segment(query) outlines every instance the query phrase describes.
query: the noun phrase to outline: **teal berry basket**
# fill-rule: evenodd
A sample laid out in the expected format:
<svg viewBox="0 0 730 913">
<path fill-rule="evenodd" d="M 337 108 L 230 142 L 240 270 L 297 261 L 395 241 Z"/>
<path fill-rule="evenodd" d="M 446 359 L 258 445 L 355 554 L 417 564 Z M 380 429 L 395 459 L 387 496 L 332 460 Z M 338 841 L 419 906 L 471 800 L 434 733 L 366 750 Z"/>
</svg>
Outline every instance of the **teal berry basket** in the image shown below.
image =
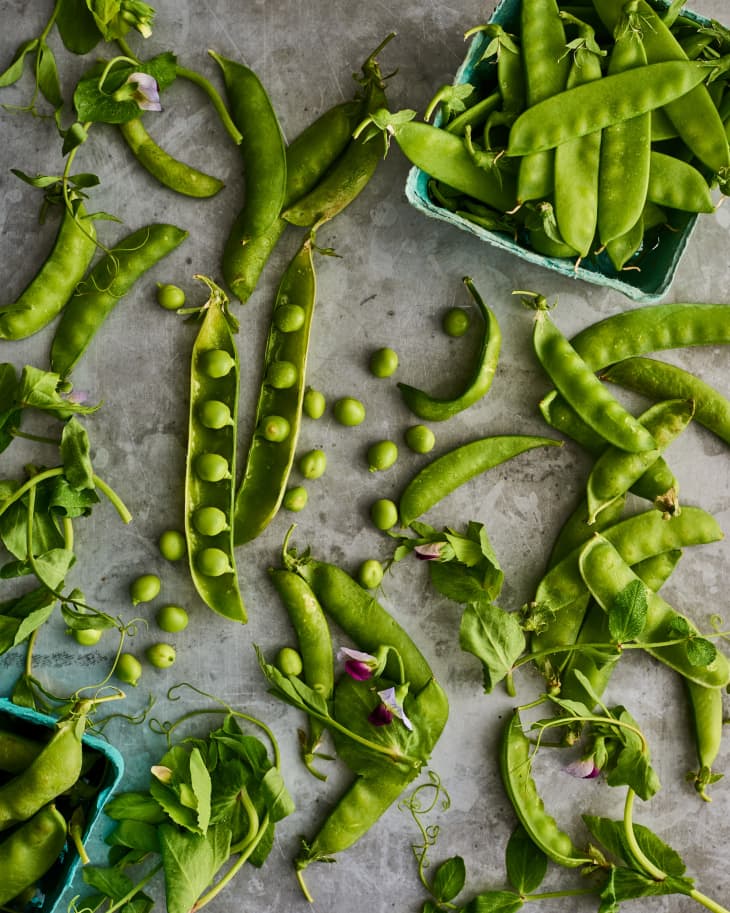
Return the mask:
<svg viewBox="0 0 730 913">
<path fill-rule="evenodd" d="M 678 265 L 697 222 L 697 214 L 667 209 L 667 224 L 653 232 L 650 238 L 619 273 L 605 253 L 594 254 L 575 265 L 573 260 L 545 256 L 530 248 L 527 231 L 515 236 L 502 232 L 486 229 L 438 205 L 429 192 L 430 176 L 414 165 L 408 173 L 405 190 L 407 199 L 412 206 L 427 216 L 438 219 L 473 235 L 492 246 L 508 252 L 522 259 L 569 277 L 616 290 L 631 299 L 651 304 L 661 299 L 670 287 Z M 483 97 L 496 88 L 495 65 L 480 60 L 490 40 L 480 31 L 472 38 L 468 52 L 454 79 L 454 85 L 472 83 Z M 488 22 L 500 25 L 509 33 L 519 33 L 521 0 L 500 0 Z M 684 8 L 682 13 L 702 25 L 709 24 L 707 20 Z"/>
<path fill-rule="evenodd" d="M 105 805 L 121 781 L 124 771 L 124 762 L 120 753 L 105 740 L 90 734 L 84 734 L 83 741 L 85 763 L 82 778 L 89 795 L 82 798 L 79 803 L 83 813 L 83 841 L 85 845 L 101 814 Z M 38 885 L 35 897 L 24 906 L 18 908 L 21 913 L 60 913 L 65 892 L 71 885 L 80 861 L 79 856 L 72 842 L 68 839 L 66 845 L 55 864 Z M 28 708 L 15 705 L 8 698 L 0 698 L 0 728 L 31 738 L 49 738 L 56 722 L 55 718 Z M 57 803 L 60 812 L 65 813 L 64 797 L 60 797 Z"/>
</svg>

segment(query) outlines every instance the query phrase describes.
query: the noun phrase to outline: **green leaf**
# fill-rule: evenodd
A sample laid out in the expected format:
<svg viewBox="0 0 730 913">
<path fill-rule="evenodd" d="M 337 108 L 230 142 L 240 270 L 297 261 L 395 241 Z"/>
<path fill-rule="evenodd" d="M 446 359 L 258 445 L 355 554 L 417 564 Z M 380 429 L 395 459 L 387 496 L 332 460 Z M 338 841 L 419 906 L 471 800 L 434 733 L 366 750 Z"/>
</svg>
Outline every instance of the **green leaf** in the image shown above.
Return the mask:
<svg viewBox="0 0 730 913">
<path fill-rule="evenodd" d="M 495 685 L 511 672 L 514 664 L 526 648 L 526 642 L 516 614 L 506 612 L 486 601 L 468 603 L 462 616 L 459 635 L 459 641 L 461 649 L 476 656 L 482 662 L 484 678 L 484 689 L 488 694 Z"/>
<path fill-rule="evenodd" d="M 263 777 L 262 784 L 266 805 L 269 811 L 271 821 L 276 822 L 295 812 L 295 805 L 292 798 L 287 789 L 280 772 L 277 768 L 272 766 Z"/>
<path fill-rule="evenodd" d="M 35 557 L 34 562 L 35 571 L 39 580 L 52 590 L 58 590 L 62 585 L 69 570 L 76 560 L 73 552 L 63 548 L 54 548 Z"/>
<path fill-rule="evenodd" d="M 134 885 L 131 879 L 121 871 L 113 868 L 106 868 L 87 864 L 81 869 L 84 882 L 107 897 L 115 901 L 121 899 L 131 891 Z"/>
<path fill-rule="evenodd" d="M 467 905 L 465 909 L 465 913 L 516 913 L 523 905 L 523 901 L 520 896 L 512 892 L 506 891 L 488 891 L 479 894 L 472 899 Z"/>
<path fill-rule="evenodd" d="M 62 156 L 65 157 L 70 153 L 82 145 L 88 138 L 88 131 L 81 123 L 75 122 L 67 129 L 63 133 Z"/>
<path fill-rule="evenodd" d="M 16 642 L 16 635 L 21 622 L 18 619 L 8 616 L 0 614 L 0 655 L 6 652 L 14 646 Z"/>
<path fill-rule="evenodd" d="M 4 88 L 14 84 L 19 80 L 22 75 L 26 56 L 31 52 L 37 49 L 38 45 L 38 39 L 33 39 L 22 42 L 17 48 L 10 65 L 0 76 L 0 88 Z"/>
<path fill-rule="evenodd" d="M 86 430 L 76 417 L 72 417 L 65 423 L 62 433 L 60 450 L 64 469 L 64 475 L 73 489 L 93 489 L 95 485 L 93 475 L 93 470 L 90 457 L 90 443 Z"/>
<path fill-rule="evenodd" d="M 17 397 L 19 406 L 35 408 L 49 412 L 63 421 L 74 414 L 88 414 L 96 411 L 100 405 L 88 406 L 75 403 L 65 399 L 58 393 L 57 388 L 60 378 L 56 373 L 43 371 L 27 364 L 22 370 Z"/>
<path fill-rule="evenodd" d="M 172 84 L 176 77 L 176 58 L 171 52 L 165 52 L 145 62 L 133 65 L 124 63 L 113 67 L 106 77 L 102 89 L 99 88 L 99 82 L 106 65 L 96 65 L 84 74 L 76 87 L 74 94 L 74 104 L 78 121 L 85 123 L 90 122 L 102 122 L 112 124 L 121 124 L 139 117 L 141 112 L 138 103 L 133 100 L 114 100 L 113 95 L 136 71 L 151 75 L 156 81 L 161 92 Z"/>
<path fill-rule="evenodd" d="M 201 833 L 205 833 L 210 822 L 211 808 L 211 778 L 199 749 L 195 748 L 191 752 L 189 769 L 191 786 L 195 797 L 198 827 Z"/>
<path fill-rule="evenodd" d="M 0 452 L 6 449 L 13 440 L 12 431 L 20 425 L 22 414 L 16 403 L 18 384 L 17 372 L 14 366 L 8 363 L 0 363 Z"/>
<path fill-rule="evenodd" d="M 73 518 L 89 515 L 94 505 L 99 502 L 99 498 L 95 491 L 90 488 L 74 489 L 64 476 L 58 476 L 53 481 L 47 509 L 58 515 Z"/>
<path fill-rule="evenodd" d="M 463 858 L 457 855 L 441 863 L 435 871 L 430 891 L 439 902 L 446 902 L 453 900 L 463 889 L 466 881 L 466 870 Z"/>
<path fill-rule="evenodd" d="M 85 0 L 61 0 L 56 17 L 56 24 L 65 47 L 72 53 L 80 55 L 88 54 L 103 38 L 97 27 Z"/>
<path fill-rule="evenodd" d="M 142 792 L 127 792 L 114 796 L 104 807 L 105 814 L 114 820 L 119 821 L 126 819 L 151 824 L 158 824 L 165 820 L 165 815 L 158 803 L 150 794 Z"/>
<path fill-rule="evenodd" d="M 159 845 L 157 837 L 157 825 L 126 819 L 122 819 L 106 838 L 106 843 L 112 846 L 122 846 L 148 853 L 155 853 L 159 851 Z"/>
<path fill-rule="evenodd" d="M 618 755 L 614 766 L 608 773 L 606 781 L 610 786 L 630 786 L 640 798 L 646 801 L 658 792 L 662 786 L 645 753 L 629 748 L 624 748 Z"/>
<path fill-rule="evenodd" d="M 52 106 L 56 110 L 62 107 L 63 101 L 59 77 L 55 57 L 51 48 L 45 42 L 40 45 L 38 60 L 38 87 L 42 95 Z"/>
<path fill-rule="evenodd" d="M 13 642 L 13 646 L 17 646 L 26 639 L 36 630 L 42 626 L 50 617 L 54 610 L 56 601 L 55 596 L 49 594 L 44 604 L 38 608 L 28 613 L 20 623 L 15 634 Z"/>
<path fill-rule="evenodd" d="M 648 604 L 645 585 L 638 579 L 634 579 L 617 594 L 608 611 L 609 631 L 615 643 L 624 643 L 634 640 L 639 637 L 646 624 L 648 609 Z"/>
<path fill-rule="evenodd" d="M 675 894 L 689 895 L 693 888 L 692 882 L 688 879 L 682 879 L 669 876 L 661 881 L 657 881 L 629 868 L 619 867 L 613 870 L 608 882 L 601 894 L 602 903 L 599 910 L 608 913 L 613 910 L 617 910 L 620 903 L 629 900 L 652 896 L 663 896 Z"/>
<path fill-rule="evenodd" d="M 534 892 L 542 882 L 546 874 L 548 861 L 545 854 L 532 840 L 522 826 L 518 825 L 512 832 L 506 847 L 505 860 L 508 879 L 515 891 L 522 895 Z"/>
<path fill-rule="evenodd" d="M 248 860 L 250 864 L 256 867 L 261 867 L 264 863 L 273 848 L 274 844 L 275 827 L 272 822 L 266 829 L 257 844 Z"/>
<path fill-rule="evenodd" d="M 704 667 L 709 665 L 717 658 L 717 650 L 714 644 L 710 641 L 701 637 L 693 637 L 688 640 L 686 649 L 688 661 L 692 667 Z"/>
<path fill-rule="evenodd" d="M 62 616 L 68 630 L 92 630 L 96 629 L 107 630 L 118 626 L 117 621 L 106 613 L 85 611 L 77 609 L 72 603 L 66 602 L 62 602 L 61 607 Z"/>
<path fill-rule="evenodd" d="M 195 902 L 213 880 L 219 869 L 228 858 L 230 851 L 230 831 L 221 824 L 210 828 L 205 836 L 182 831 L 171 824 L 164 823 L 159 828 L 159 841 L 165 876 L 165 892 L 168 913 L 187 913 L 194 908 Z"/>
</svg>

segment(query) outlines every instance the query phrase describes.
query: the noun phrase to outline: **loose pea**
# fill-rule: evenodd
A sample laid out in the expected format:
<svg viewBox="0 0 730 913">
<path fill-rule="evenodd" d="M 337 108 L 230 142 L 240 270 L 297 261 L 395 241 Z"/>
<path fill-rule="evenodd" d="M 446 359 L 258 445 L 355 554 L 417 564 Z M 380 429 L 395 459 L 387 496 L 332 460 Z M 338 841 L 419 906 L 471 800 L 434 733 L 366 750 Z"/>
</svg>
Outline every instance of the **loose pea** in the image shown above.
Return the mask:
<svg viewBox="0 0 730 913">
<path fill-rule="evenodd" d="M 201 535 L 208 536 L 215 536 L 230 528 L 228 522 L 225 512 L 216 507 L 210 506 L 198 508 L 193 514 L 192 521 L 195 528 Z"/>
<path fill-rule="evenodd" d="M 371 445 L 368 449 L 367 456 L 370 472 L 383 471 L 393 466 L 397 460 L 398 456 L 398 449 L 396 444 L 389 440 L 384 440 Z"/>
<path fill-rule="evenodd" d="M 397 353 L 391 348 L 387 347 L 383 347 L 376 350 L 372 353 L 369 364 L 371 373 L 376 377 L 381 378 L 386 378 L 392 376 L 397 369 L 399 361 Z"/>
<path fill-rule="evenodd" d="M 311 419 L 316 420 L 320 418 L 324 413 L 326 406 L 326 401 L 324 396 L 321 392 L 310 387 L 305 392 L 303 400 L 303 411 Z"/>
<path fill-rule="evenodd" d="M 167 310 L 176 310 L 182 307 L 185 302 L 185 292 L 180 288 L 171 284 L 158 283 L 156 296 L 158 305 Z"/>
<path fill-rule="evenodd" d="M 306 489 L 302 486 L 295 486 L 288 489 L 285 493 L 283 500 L 283 506 L 288 510 L 295 512 L 303 510 L 307 503 L 308 499 L 308 494 Z"/>
<path fill-rule="evenodd" d="M 424 454 L 430 452 L 433 448 L 435 444 L 435 435 L 427 426 L 420 424 L 408 428 L 404 435 L 407 446 L 415 453 Z"/>
<path fill-rule="evenodd" d="M 268 367 L 265 378 L 266 383 L 277 389 L 287 389 L 293 387 L 298 378 L 298 372 L 296 367 L 292 362 L 286 361 L 274 361 Z"/>
<path fill-rule="evenodd" d="M 77 629 L 73 630 L 72 634 L 77 643 L 83 646 L 92 646 L 98 643 L 101 638 L 103 633 L 103 629 L 96 629 L 91 628 L 87 629 Z"/>
<path fill-rule="evenodd" d="M 158 668 L 166 668 L 174 664 L 176 657 L 176 653 L 175 649 L 172 645 L 165 643 L 157 643 L 147 648 L 145 652 L 147 658 L 152 665 Z"/>
<path fill-rule="evenodd" d="M 299 676 L 303 669 L 302 659 L 298 651 L 290 647 L 282 647 L 277 655 L 276 662 L 277 667 L 282 674 L 293 676 Z"/>
<path fill-rule="evenodd" d="M 122 653 L 119 657 L 116 667 L 115 672 L 116 677 L 121 681 L 135 687 L 142 673 L 142 666 L 138 659 L 131 654 L 127 653 Z"/>
<path fill-rule="evenodd" d="M 163 531 L 158 541 L 158 547 L 162 557 L 169 561 L 177 561 L 183 558 L 186 552 L 186 543 L 184 534 L 177 530 L 171 529 Z"/>
<path fill-rule="evenodd" d="M 442 321 L 442 327 L 444 332 L 451 337 L 457 338 L 465 335 L 469 328 L 471 321 L 469 314 L 465 309 L 458 307 L 452 307 L 445 312 Z"/>
<path fill-rule="evenodd" d="M 197 556 L 196 562 L 198 570 L 204 575 L 216 577 L 232 571 L 227 555 L 223 550 L 214 547 L 210 547 L 201 550 Z"/>
<path fill-rule="evenodd" d="M 366 559 L 360 566 L 357 572 L 357 579 L 360 585 L 366 589 L 374 589 L 378 587 L 382 581 L 384 574 L 383 565 L 376 559 Z"/>
<path fill-rule="evenodd" d="M 180 606 L 171 604 L 161 607 L 156 616 L 156 620 L 159 627 L 164 631 L 170 633 L 176 633 L 185 629 L 189 622 L 189 616 L 185 609 Z"/>
<path fill-rule="evenodd" d="M 199 478 L 204 481 L 215 482 L 230 478 L 230 473 L 228 461 L 222 455 L 206 452 L 199 455 L 195 461 L 195 471 Z"/>
<path fill-rule="evenodd" d="M 233 369 L 235 365 L 235 361 L 228 351 L 222 349 L 210 349 L 200 354 L 199 367 L 203 374 L 210 378 L 217 379 L 227 376 Z"/>
<path fill-rule="evenodd" d="M 218 430 L 233 423 L 229 407 L 224 403 L 218 400 L 210 399 L 202 402 L 199 411 L 199 418 L 202 424 L 207 428 L 214 430 Z"/>
<path fill-rule="evenodd" d="M 311 480 L 316 479 L 322 476 L 326 469 L 326 454 L 321 449 L 313 449 L 302 455 L 298 462 L 298 467 L 302 475 L 306 478 Z"/>
<path fill-rule="evenodd" d="M 161 582 L 159 577 L 153 574 L 145 574 L 135 579 L 130 586 L 130 594 L 133 605 L 148 602 L 156 598 L 160 591 L 161 586 Z"/>
<path fill-rule="evenodd" d="M 356 426 L 362 423 L 365 418 L 366 411 L 364 405 L 358 400 L 352 397 L 343 397 L 336 401 L 333 408 L 334 418 L 341 424 L 345 426 Z"/>
<path fill-rule="evenodd" d="M 283 304 L 276 308 L 274 315 L 274 324 L 280 331 L 286 333 L 295 332 L 303 327 L 305 320 L 305 311 L 300 305 L 292 304 Z"/>
<path fill-rule="evenodd" d="M 261 433 L 266 440 L 273 442 L 282 442 L 290 435 L 290 424 L 288 420 L 282 416 L 273 415 L 269 415 L 262 420 Z"/>
<path fill-rule="evenodd" d="M 370 512 L 372 521 L 377 528 L 383 531 L 390 529 L 398 523 L 398 510 L 397 506 L 392 500 L 386 499 L 378 499 L 372 504 Z"/>
</svg>

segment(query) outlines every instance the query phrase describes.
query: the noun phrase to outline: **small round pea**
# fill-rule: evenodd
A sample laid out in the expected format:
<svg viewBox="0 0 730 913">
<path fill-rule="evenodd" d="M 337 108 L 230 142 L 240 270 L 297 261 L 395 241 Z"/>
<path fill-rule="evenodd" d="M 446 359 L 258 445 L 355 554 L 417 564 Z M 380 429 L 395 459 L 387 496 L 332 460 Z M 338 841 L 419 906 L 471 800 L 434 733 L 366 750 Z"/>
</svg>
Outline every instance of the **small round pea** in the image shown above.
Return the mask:
<svg viewBox="0 0 730 913">
<path fill-rule="evenodd" d="M 378 587 L 383 580 L 384 570 L 381 562 L 376 559 L 366 559 L 360 566 L 357 572 L 357 579 L 360 585 L 366 589 L 374 589 Z"/>
<path fill-rule="evenodd" d="M 271 442 L 282 442 L 289 436 L 290 430 L 290 424 L 288 420 L 281 416 L 273 415 L 269 415 L 262 420 L 261 427 L 261 433 L 264 438 Z"/>
<path fill-rule="evenodd" d="M 197 532 L 205 536 L 215 536 L 229 529 L 228 519 L 223 510 L 213 506 L 204 506 L 196 510 L 192 517 L 193 524 Z"/>
<path fill-rule="evenodd" d="M 92 646 L 97 644 L 100 640 L 103 634 L 103 629 L 86 628 L 88 629 L 75 629 L 72 631 L 72 635 L 78 644 L 84 646 Z"/>
<path fill-rule="evenodd" d="M 166 668 L 174 664 L 176 657 L 176 650 L 172 645 L 165 643 L 157 643 L 147 648 L 145 654 L 149 662 L 154 666 L 158 668 Z"/>
<path fill-rule="evenodd" d="M 232 571 L 228 557 L 224 551 L 218 548 L 212 547 L 201 549 L 196 558 L 196 564 L 199 571 L 204 575 L 216 577 Z"/>
<path fill-rule="evenodd" d="M 202 481 L 216 482 L 231 478 L 228 461 L 221 455 L 208 452 L 203 452 L 195 460 L 194 468 L 196 473 Z"/>
<path fill-rule="evenodd" d="M 199 417 L 202 424 L 207 428 L 214 430 L 218 430 L 233 423 L 229 407 L 224 403 L 218 400 L 211 399 L 201 402 L 199 409 Z"/>
<path fill-rule="evenodd" d="M 298 463 L 299 472 L 307 479 L 313 480 L 322 476 L 326 469 L 327 460 L 325 452 L 320 449 L 314 449 L 307 452 L 300 457 Z"/>
<path fill-rule="evenodd" d="M 396 444 L 389 440 L 382 440 L 368 447 L 367 456 L 370 472 L 383 471 L 393 466 L 397 460 L 398 456 L 398 449 Z"/>
<path fill-rule="evenodd" d="M 156 618 L 157 625 L 164 631 L 168 633 L 176 633 L 182 631 L 188 626 L 189 620 L 189 616 L 185 609 L 180 606 L 171 604 L 161 607 L 157 613 Z"/>
<path fill-rule="evenodd" d="M 350 427 L 359 425 L 364 421 L 366 413 L 364 405 L 358 400 L 352 397 L 344 397 L 339 399 L 334 403 L 333 412 L 335 418 L 341 425 Z"/>
<path fill-rule="evenodd" d="M 133 581 L 130 587 L 130 594 L 133 605 L 149 602 L 157 597 L 161 588 L 161 582 L 159 576 L 152 574 L 146 574 L 140 576 Z"/>
<path fill-rule="evenodd" d="M 207 377 L 215 379 L 221 378 L 227 376 L 235 366 L 235 361 L 231 355 L 225 349 L 210 349 L 200 354 L 198 363 L 200 369 Z"/>
<path fill-rule="evenodd" d="M 288 389 L 294 386 L 298 377 L 298 371 L 296 366 L 292 362 L 281 360 L 283 361 L 274 361 L 268 366 L 265 377 L 265 382 L 276 389 Z"/>
<path fill-rule="evenodd" d="M 311 419 L 316 420 L 320 418 L 324 413 L 326 406 L 326 400 L 323 394 L 319 391 L 310 387 L 306 389 L 303 399 L 303 411 Z"/>
<path fill-rule="evenodd" d="M 377 528 L 383 531 L 391 529 L 398 521 L 398 510 L 397 506 L 392 500 L 386 499 L 378 499 L 371 505 L 370 514 L 372 521 Z"/>
<path fill-rule="evenodd" d="M 158 542 L 158 547 L 162 557 L 169 561 L 177 561 L 183 558 L 186 553 L 186 541 L 183 533 L 174 529 L 170 529 L 164 531 L 160 536 Z"/>
<path fill-rule="evenodd" d="M 177 286 L 170 284 L 157 283 L 156 302 L 163 308 L 167 310 L 177 310 L 183 306 L 186 299 L 185 292 Z"/>
<path fill-rule="evenodd" d="M 397 353 L 391 348 L 387 347 L 376 349 L 371 355 L 369 364 L 371 373 L 376 377 L 381 378 L 386 378 L 392 376 L 397 369 L 399 361 Z"/>
<path fill-rule="evenodd" d="M 283 304 L 275 309 L 273 320 L 275 325 L 281 332 L 286 333 L 295 332 L 303 327 L 305 320 L 305 311 L 301 306 L 294 304 Z"/>
<path fill-rule="evenodd" d="M 420 424 L 409 427 L 406 431 L 404 437 L 407 445 L 414 453 L 424 454 L 430 452 L 433 448 L 435 444 L 435 436 L 432 430 L 424 425 Z"/>
<path fill-rule="evenodd" d="M 138 659 L 130 653 L 122 653 L 119 657 L 114 671 L 117 678 L 121 681 L 135 687 L 142 673 L 142 666 Z"/>
<path fill-rule="evenodd" d="M 284 508 L 293 512 L 298 512 L 304 509 L 308 500 L 308 494 L 306 489 L 302 486 L 295 486 L 288 489 L 285 493 L 283 500 L 283 504 Z"/>
<path fill-rule="evenodd" d="M 444 332 L 448 335 L 455 338 L 461 337 L 468 331 L 471 321 L 470 315 L 465 309 L 458 307 L 452 307 L 445 312 L 442 319 L 442 327 Z"/>
<path fill-rule="evenodd" d="M 276 666 L 282 674 L 292 676 L 298 676 L 302 673 L 303 666 L 301 657 L 298 651 L 290 647 L 284 647 L 279 650 L 276 659 Z"/>
</svg>

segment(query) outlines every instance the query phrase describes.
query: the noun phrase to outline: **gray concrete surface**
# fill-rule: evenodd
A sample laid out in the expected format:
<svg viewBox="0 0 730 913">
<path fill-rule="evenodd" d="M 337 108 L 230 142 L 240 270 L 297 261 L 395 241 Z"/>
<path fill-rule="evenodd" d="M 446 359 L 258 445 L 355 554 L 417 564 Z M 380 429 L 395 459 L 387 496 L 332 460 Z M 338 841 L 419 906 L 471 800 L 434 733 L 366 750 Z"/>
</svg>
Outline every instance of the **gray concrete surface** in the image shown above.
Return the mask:
<svg viewBox="0 0 730 913">
<path fill-rule="evenodd" d="M 137 712 L 154 693 L 156 717 L 174 718 L 182 706 L 165 700 L 166 688 L 185 679 L 270 722 L 279 740 L 297 812 L 280 825 L 272 854 L 264 869 L 244 872 L 210 907 L 212 913 L 239 909 L 268 913 L 307 910 L 290 866 L 301 834 L 310 835 L 348 780 L 337 765 L 324 785 L 309 777 L 297 758 L 298 713 L 268 696 L 254 657 L 253 643 L 272 653 L 293 636 L 267 575 L 293 516 L 281 514 L 258 540 L 238 550 L 240 583 L 251 618 L 239 629 L 207 610 L 196 596 L 184 567 L 167 565 L 158 555 L 155 539 L 164 528 L 181 525 L 191 327 L 155 306 L 155 281 L 175 282 L 202 301 L 193 272 L 220 278 L 219 253 L 244 189 L 239 158 L 200 92 L 182 83 L 171 89 L 150 129 L 167 150 L 226 179 L 226 189 L 212 201 L 189 201 L 159 187 L 139 169 L 113 128 L 95 127 L 74 168 L 101 177 L 92 205 L 117 215 L 125 224 L 99 223 L 105 243 L 150 220 L 170 220 L 190 230 L 186 244 L 146 276 L 115 311 L 75 374 L 76 386 L 105 405 L 88 423 L 96 469 L 123 495 L 135 517 L 125 529 L 107 504 L 77 526 L 79 562 L 71 578 L 100 608 L 132 618 L 127 585 L 141 571 L 161 574 L 164 600 L 188 605 L 193 622 L 174 639 L 180 660 L 166 673 L 147 668 L 139 687 L 129 691 L 124 711 Z M 394 385 L 397 378 L 442 392 L 456 389 L 469 371 L 469 341 L 446 339 L 438 323 L 446 306 L 468 303 L 460 278 L 470 274 L 499 319 L 504 339 L 499 369 L 489 397 L 436 429 L 438 453 L 483 434 L 547 432 L 536 407 L 548 385 L 531 351 L 531 315 L 510 295 L 514 288 L 536 289 L 560 301 L 554 317 L 566 334 L 636 304 L 617 294 L 536 268 L 412 210 L 403 196 L 408 164 L 395 147 L 364 194 L 317 238 L 339 257 L 318 257 L 319 298 L 309 364 L 309 380 L 332 400 L 353 393 L 367 403 L 367 420 L 357 429 L 341 429 L 328 415 L 303 427 L 300 448 L 322 447 L 330 457 L 327 475 L 310 485 L 310 506 L 296 518 L 295 544 L 353 571 L 365 557 L 387 557 L 390 541 L 367 520 L 373 498 L 395 496 L 423 460 L 401 447 L 401 459 L 387 474 L 368 474 L 363 453 L 370 442 L 383 437 L 398 439 L 411 420 Z M 337 0 L 222 0 L 197 5 L 159 0 L 156 27 L 142 54 L 174 49 L 182 63 L 216 78 L 207 48 L 249 63 L 265 83 L 289 139 L 333 102 L 350 97 L 360 61 L 391 30 L 399 34 L 381 56 L 393 108 L 423 109 L 437 88 L 451 79 L 464 55 L 463 30 L 488 16 L 493 5 L 406 0 L 357 5 Z M 450 696 L 451 717 L 431 761 L 451 797 L 451 807 L 429 816 L 441 828 L 432 863 L 455 853 L 464 857 L 469 875 L 463 900 L 480 890 L 506 886 L 502 851 L 515 820 L 497 775 L 496 742 L 500 724 L 513 704 L 530 700 L 540 688 L 534 674 L 522 673 L 515 701 L 500 690 L 485 696 L 477 661 L 458 647 L 459 608 L 431 590 L 422 564 L 403 561 L 384 580 L 382 601 L 415 636 Z M 636 816 L 678 848 L 702 891 L 727 905 L 730 901 L 728 780 L 716 785 L 709 806 L 699 801 L 683 774 L 695 764 L 685 703 L 676 677 L 635 653 L 623 659 L 608 696 L 628 706 L 646 729 L 663 789 L 650 804 L 637 803 Z M 427 518 L 434 526 L 484 522 L 506 574 L 500 605 L 515 610 L 531 597 L 556 532 L 580 495 L 590 463 L 569 444 L 561 450 L 530 453 L 471 482 L 438 505 Z M 420 837 L 408 814 L 395 807 L 334 865 L 312 867 L 307 878 L 318 911 L 416 913 L 425 901 L 410 845 Z M 0 246 L 4 299 L 12 300 L 32 276 L 56 229 L 37 226 L 38 195 L 8 173 L 13 166 L 30 173 L 58 173 L 63 164 L 52 121 L 2 111 Z M 684 503 L 703 506 L 730 530 L 730 478 L 726 445 L 698 426 L 672 445 L 667 455 L 679 479 Z M 730 212 L 722 205 L 715 214 L 701 217 L 665 301 L 727 301 L 730 293 L 727 241 Z M 244 449 L 251 429 L 269 310 L 278 277 L 298 242 L 291 232 L 273 256 L 255 296 L 239 314 L 242 375 L 240 441 Z M 668 598 L 702 624 L 710 613 L 727 611 L 727 542 L 689 550 L 666 589 Z M 38 639 L 34 668 L 47 687 L 61 692 L 100 680 L 115 650 L 111 637 L 92 650 L 75 647 L 56 617 Z M 551 811 L 579 838 L 581 812 L 620 816 L 624 797 L 597 781 L 573 781 L 550 755 L 535 769 Z M 142 784 L 164 743 L 146 727 L 116 724 L 106 730 L 127 758 L 127 789 Z M 0 61 L 5 65 L 19 41 L 38 33 L 51 4 L 0 0 Z M 728 393 L 725 350 L 676 351 L 667 356 Z M 47 330 L 21 343 L 0 343 L 0 360 L 45 366 L 51 337 Z M 368 353 L 382 345 L 394 345 L 402 362 L 395 380 L 375 380 L 367 370 Z M 19 476 L 25 462 L 44 460 L 42 446 L 19 440 L 0 458 L 4 476 Z M 626 904 L 649 913 L 688 913 L 699 906 L 674 895 Z M 6 693 L 22 668 L 22 649 L 0 658 L 0 692 Z M 596 910 L 595 898 L 543 900 L 544 913 Z M 54 35 L 66 94 L 87 63 L 63 53 Z M 551 868 L 543 890 L 581 883 L 578 875 Z M 722 0 L 696 0 L 696 11 L 722 20 L 728 13 Z M 158 637 L 149 608 L 150 630 L 141 627 L 131 647 L 138 652 Z M 0 102 L 23 103 L 31 89 L 27 80 L 3 93 Z M 726 769 L 730 756 L 724 745 L 717 766 Z"/>
</svg>

